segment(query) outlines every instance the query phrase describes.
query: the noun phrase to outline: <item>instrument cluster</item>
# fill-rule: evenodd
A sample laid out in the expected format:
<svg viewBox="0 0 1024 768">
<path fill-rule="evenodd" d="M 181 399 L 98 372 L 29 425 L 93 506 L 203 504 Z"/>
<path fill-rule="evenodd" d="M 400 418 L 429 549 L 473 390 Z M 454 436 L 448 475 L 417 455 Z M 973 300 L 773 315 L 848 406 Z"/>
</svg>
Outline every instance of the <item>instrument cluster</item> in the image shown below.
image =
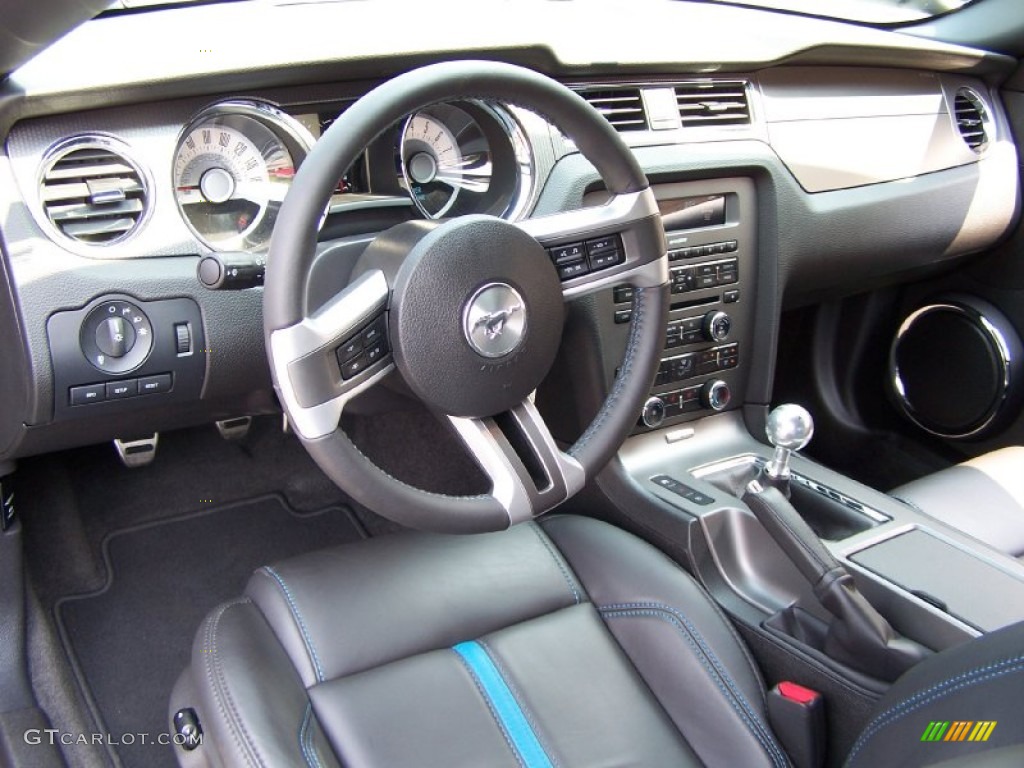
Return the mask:
<svg viewBox="0 0 1024 768">
<path fill-rule="evenodd" d="M 433 105 L 407 116 L 377 140 L 339 180 L 329 211 L 352 210 L 362 204 L 372 207 L 388 201 L 410 204 L 419 216 L 433 220 L 479 212 L 515 220 L 525 214 L 534 193 L 534 163 L 529 141 L 518 116 L 505 105 L 475 100 Z M 212 251 L 267 251 L 276 218 L 295 173 L 323 132 L 330 129 L 347 104 L 328 109 L 285 111 L 272 103 L 256 100 L 230 100 L 208 106 L 192 118 L 179 134 L 173 161 L 173 189 L 178 211 L 193 234 Z"/>
</svg>

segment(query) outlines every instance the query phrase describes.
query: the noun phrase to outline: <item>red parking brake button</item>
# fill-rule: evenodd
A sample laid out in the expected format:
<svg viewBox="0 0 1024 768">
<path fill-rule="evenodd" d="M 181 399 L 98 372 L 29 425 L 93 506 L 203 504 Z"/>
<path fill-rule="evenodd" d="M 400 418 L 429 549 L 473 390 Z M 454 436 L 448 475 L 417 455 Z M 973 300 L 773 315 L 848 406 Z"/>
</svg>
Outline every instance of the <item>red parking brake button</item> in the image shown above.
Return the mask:
<svg viewBox="0 0 1024 768">
<path fill-rule="evenodd" d="M 785 681 L 778 683 L 778 689 L 780 694 L 786 699 L 804 705 L 811 704 L 820 698 L 820 694 L 813 690 L 791 682 Z"/>
</svg>

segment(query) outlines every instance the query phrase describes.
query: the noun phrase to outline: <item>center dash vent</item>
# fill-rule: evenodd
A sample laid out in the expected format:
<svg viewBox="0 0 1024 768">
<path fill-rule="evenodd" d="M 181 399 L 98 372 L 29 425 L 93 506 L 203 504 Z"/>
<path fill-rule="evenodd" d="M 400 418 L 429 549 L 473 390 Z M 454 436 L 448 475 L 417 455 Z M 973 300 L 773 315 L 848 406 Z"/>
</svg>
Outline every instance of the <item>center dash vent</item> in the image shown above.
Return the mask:
<svg viewBox="0 0 1024 768">
<path fill-rule="evenodd" d="M 976 152 L 981 152 L 989 141 L 986 129 L 987 117 L 984 103 L 976 92 L 968 88 L 960 88 L 957 93 L 954 102 L 955 121 L 960 134 L 967 145 Z"/>
<path fill-rule="evenodd" d="M 145 178 L 139 168 L 108 139 L 84 137 L 70 141 L 52 153 L 41 178 L 40 199 L 45 216 L 55 230 L 69 239 L 88 245 L 109 245 L 125 239 L 137 229 L 146 213 L 148 189 Z"/>
<path fill-rule="evenodd" d="M 626 88 L 611 88 L 582 91 L 580 95 L 608 120 L 617 131 L 634 131 L 647 129 L 647 122 L 640 89 L 635 87 Z"/>
<path fill-rule="evenodd" d="M 679 84 L 675 88 L 676 99 L 683 127 L 744 125 L 751 123 L 746 81 L 740 81 L 718 80 L 714 81 L 696 81 Z"/>
</svg>

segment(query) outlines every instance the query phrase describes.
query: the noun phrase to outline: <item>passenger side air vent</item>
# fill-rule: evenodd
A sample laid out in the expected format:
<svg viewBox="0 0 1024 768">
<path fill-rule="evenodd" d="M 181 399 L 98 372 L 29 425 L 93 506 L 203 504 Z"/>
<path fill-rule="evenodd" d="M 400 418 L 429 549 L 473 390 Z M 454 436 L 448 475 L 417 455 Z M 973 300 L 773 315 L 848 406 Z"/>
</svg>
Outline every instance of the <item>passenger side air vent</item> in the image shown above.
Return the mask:
<svg viewBox="0 0 1024 768">
<path fill-rule="evenodd" d="M 976 92 L 968 88 L 960 88 L 957 93 L 954 102 L 955 121 L 961 136 L 967 145 L 976 152 L 981 152 L 987 144 L 988 138 L 986 127 L 988 118 L 984 103 Z"/>
<path fill-rule="evenodd" d="M 746 81 L 696 81 L 679 84 L 675 88 L 676 99 L 683 127 L 745 125 L 751 123 Z"/>
<path fill-rule="evenodd" d="M 109 245 L 125 239 L 137 229 L 147 211 L 148 186 L 144 175 L 138 166 L 129 159 L 118 144 L 104 137 L 85 137 L 72 140 L 52 150 L 42 172 L 39 192 L 43 213 L 56 232 L 71 240 L 91 246 Z"/>
<path fill-rule="evenodd" d="M 647 129 L 647 122 L 642 99 L 640 89 L 635 87 L 627 88 L 611 88 L 582 91 L 580 95 L 608 120 L 617 131 L 634 131 Z"/>
</svg>

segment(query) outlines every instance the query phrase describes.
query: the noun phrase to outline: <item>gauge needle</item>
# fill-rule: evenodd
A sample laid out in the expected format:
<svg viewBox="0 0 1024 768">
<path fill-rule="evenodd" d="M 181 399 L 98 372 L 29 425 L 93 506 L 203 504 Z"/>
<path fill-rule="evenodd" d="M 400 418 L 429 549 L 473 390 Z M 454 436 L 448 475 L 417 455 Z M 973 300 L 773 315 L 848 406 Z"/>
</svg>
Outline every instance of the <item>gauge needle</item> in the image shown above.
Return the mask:
<svg viewBox="0 0 1024 768">
<path fill-rule="evenodd" d="M 460 162 L 440 164 L 434 180 L 455 188 L 464 189 L 471 192 L 482 193 L 488 190 L 492 176 L 492 164 L 488 161 L 480 162 L 480 155 L 466 156 Z"/>
<path fill-rule="evenodd" d="M 244 200 L 259 204 L 265 202 L 282 202 L 288 191 L 290 179 L 278 179 L 270 181 L 258 180 L 250 181 L 246 180 L 236 183 L 229 200 Z M 203 196 L 199 185 L 184 185 L 176 187 L 180 202 L 184 204 L 191 204 L 209 201 Z"/>
</svg>

